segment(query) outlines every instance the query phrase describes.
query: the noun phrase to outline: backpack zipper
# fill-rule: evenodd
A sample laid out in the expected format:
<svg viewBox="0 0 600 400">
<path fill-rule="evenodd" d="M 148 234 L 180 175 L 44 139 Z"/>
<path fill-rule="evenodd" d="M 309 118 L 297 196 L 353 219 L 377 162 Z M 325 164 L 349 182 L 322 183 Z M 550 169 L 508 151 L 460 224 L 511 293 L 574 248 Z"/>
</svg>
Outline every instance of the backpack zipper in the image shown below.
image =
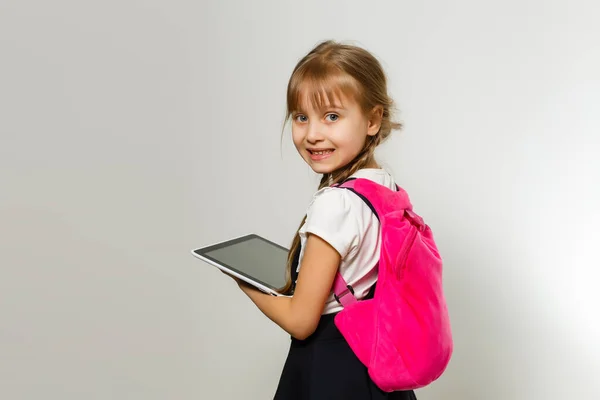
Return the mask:
<svg viewBox="0 0 600 400">
<path fill-rule="evenodd" d="M 399 262 L 396 263 L 396 267 L 398 268 L 397 275 L 398 279 L 402 278 L 405 267 L 405 265 L 409 252 L 413 245 L 417 235 L 418 230 L 415 226 L 411 224 L 411 230 L 405 241 L 400 254 Z"/>
</svg>

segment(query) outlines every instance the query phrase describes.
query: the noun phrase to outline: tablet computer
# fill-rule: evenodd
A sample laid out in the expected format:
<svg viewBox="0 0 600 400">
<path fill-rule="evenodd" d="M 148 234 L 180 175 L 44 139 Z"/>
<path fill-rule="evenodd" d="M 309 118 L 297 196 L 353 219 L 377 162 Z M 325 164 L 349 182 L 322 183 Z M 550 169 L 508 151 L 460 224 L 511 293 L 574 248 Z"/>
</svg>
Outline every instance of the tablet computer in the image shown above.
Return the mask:
<svg viewBox="0 0 600 400">
<path fill-rule="evenodd" d="M 197 249 L 191 250 L 194 256 L 246 282 L 264 292 L 276 296 L 282 296 L 277 290 L 284 286 L 286 281 L 286 268 L 288 253 L 287 249 L 256 234 L 250 234 L 244 236 Z"/>
</svg>

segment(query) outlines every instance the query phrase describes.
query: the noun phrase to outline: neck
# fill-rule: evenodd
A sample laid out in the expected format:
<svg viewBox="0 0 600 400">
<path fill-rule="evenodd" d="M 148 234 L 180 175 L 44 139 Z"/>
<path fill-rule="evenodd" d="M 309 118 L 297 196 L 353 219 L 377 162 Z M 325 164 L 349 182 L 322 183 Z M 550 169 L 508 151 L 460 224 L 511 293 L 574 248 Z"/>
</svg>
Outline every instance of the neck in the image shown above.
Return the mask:
<svg viewBox="0 0 600 400">
<path fill-rule="evenodd" d="M 373 168 L 377 169 L 380 168 L 380 167 L 376 161 L 374 157 L 371 157 L 370 159 L 364 167 L 365 168 Z"/>
</svg>

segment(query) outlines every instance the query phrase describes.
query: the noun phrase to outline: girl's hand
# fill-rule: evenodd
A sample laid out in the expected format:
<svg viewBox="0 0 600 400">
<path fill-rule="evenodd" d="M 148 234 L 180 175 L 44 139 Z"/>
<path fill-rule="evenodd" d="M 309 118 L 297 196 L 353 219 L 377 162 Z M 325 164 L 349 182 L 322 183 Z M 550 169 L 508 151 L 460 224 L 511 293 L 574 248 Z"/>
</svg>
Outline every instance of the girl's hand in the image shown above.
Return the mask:
<svg viewBox="0 0 600 400">
<path fill-rule="evenodd" d="M 293 296 L 273 296 L 266 294 L 250 285 L 243 283 L 239 286 L 267 317 L 279 325 L 292 336 L 298 339 L 304 339 L 310 336 L 316 329 L 327 299 L 332 288 L 337 270 L 341 261 L 341 257 L 338 252 L 325 241 L 316 235 L 310 234 L 307 239 L 305 252 L 295 291 Z"/>
<path fill-rule="evenodd" d="M 246 282 L 224 271 L 220 271 L 222 272 L 227 276 L 233 279 L 237 284 L 240 289 L 247 294 L 252 291 L 261 292 L 257 289 L 256 289 Z"/>
</svg>

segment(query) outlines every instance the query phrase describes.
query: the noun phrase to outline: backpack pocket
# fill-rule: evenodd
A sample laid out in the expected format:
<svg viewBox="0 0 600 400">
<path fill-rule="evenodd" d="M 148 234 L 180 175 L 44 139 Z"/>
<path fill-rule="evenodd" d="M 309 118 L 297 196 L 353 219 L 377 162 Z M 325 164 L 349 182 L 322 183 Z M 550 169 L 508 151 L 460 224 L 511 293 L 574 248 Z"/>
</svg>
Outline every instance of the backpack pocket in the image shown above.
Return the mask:
<svg viewBox="0 0 600 400">
<path fill-rule="evenodd" d="M 418 229 L 410 223 L 410 228 L 403 241 L 402 246 L 394 263 L 397 280 L 401 280 L 403 278 L 404 272 L 406 268 L 408 256 L 418 234 Z"/>
</svg>

